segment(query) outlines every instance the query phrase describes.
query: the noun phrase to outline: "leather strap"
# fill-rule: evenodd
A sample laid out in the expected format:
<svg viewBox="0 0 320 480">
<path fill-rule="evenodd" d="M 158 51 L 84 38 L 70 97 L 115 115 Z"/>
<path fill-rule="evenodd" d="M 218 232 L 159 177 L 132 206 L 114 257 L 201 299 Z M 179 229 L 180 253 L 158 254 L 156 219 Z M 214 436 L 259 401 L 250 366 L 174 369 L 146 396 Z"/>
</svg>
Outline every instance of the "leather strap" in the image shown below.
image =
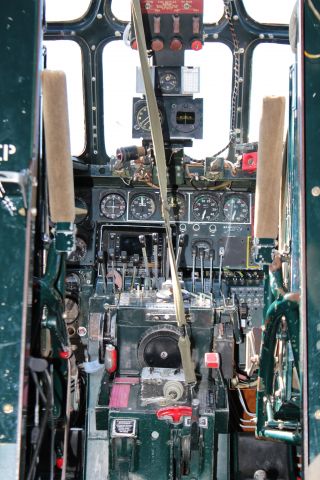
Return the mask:
<svg viewBox="0 0 320 480">
<path fill-rule="evenodd" d="M 149 115 L 151 130 L 151 134 L 157 169 L 158 174 L 162 216 L 167 236 L 167 242 L 172 281 L 173 294 L 177 325 L 183 328 L 186 324 L 184 305 L 181 288 L 178 276 L 173 248 L 168 204 L 167 199 L 167 170 L 164 144 L 159 114 L 158 107 L 150 74 L 141 9 L 140 0 L 132 0 L 132 14 L 141 66 L 143 78 L 145 86 L 146 100 Z M 179 342 L 179 347 L 181 355 L 183 369 L 187 383 L 195 383 L 196 379 L 190 349 L 190 341 L 185 331 L 184 335 Z"/>
</svg>

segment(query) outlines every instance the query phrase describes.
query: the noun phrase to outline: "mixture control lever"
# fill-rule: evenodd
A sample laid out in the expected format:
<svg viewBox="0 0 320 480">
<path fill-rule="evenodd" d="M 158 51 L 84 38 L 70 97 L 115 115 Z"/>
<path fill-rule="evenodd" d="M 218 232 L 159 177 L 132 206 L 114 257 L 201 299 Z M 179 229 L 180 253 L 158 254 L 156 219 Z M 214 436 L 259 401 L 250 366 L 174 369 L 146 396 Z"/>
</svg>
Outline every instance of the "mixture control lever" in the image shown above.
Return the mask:
<svg viewBox="0 0 320 480">
<path fill-rule="evenodd" d="M 139 254 L 134 254 L 133 257 L 133 272 L 131 284 L 131 288 L 134 288 L 135 278 L 137 274 L 137 269 L 139 265 L 140 261 L 140 257 Z"/>
<path fill-rule="evenodd" d="M 148 289 L 150 285 L 150 275 L 148 263 L 147 253 L 146 248 L 146 244 L 145 235 L 139 235 L 139 240 L 141 245 L 143 257 L 145 272 L 145 285 Z"/>
<path fill-rule="evenodd" d="M 178 247 L 176 259 L 176 266 L 178 270 L 180 262 L 183 246 L 184 248 L 185 238 L 185 234 L 181 233 L 178 238 Z"/>
<path fill-rule="evenodd" d="M 201 290 L 203 294 L 204 292 L 204 263 L 205 249 L 203 248 L 199 248 L 198 253 L 199 251 L 200 263 L 201 286 Z"/>
<path fill-rule="evenodd" d="M 120 259 L 122 263 L 122 275 L 123 287 L 123 291 L 125 288 L 125 277 L 127 264 L 128 258 L 127 251 L 121 251 L 120 258 Z"/>
<path fill-rule="evenodd" d="M 198 247 L 194 246 L 192 248 L 192 290 L 193 294 L 195 290 L 195 272 L 196 264 L 197 248 Z"/>
<path fill-rule="evenodd" d="M 103 280 L 104 293 L 106 294 L 107 292 L 106 273 L 106 270 L 104 262 L 104 252 L 101 250 L 99 250 L 97 254 L 97 260 L 101 267 L 102 276 Z"/>
<path fill-rule="evenodd" d="M 158 233 L 152 233 L 152 243 L 153 249 L 154 267 L 154 280 L 156 284 L 156 282 L 158 278 L 158 247 L 159 237 Z"/>
</svg>

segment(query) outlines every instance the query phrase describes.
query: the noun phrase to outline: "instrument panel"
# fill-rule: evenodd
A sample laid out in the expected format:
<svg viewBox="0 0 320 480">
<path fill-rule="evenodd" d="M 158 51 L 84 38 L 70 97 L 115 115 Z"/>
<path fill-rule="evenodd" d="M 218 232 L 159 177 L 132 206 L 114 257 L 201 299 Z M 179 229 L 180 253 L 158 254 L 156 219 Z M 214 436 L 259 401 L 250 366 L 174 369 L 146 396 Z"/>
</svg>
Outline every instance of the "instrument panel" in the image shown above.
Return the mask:
<svg viewBox="0 0 320 480">
<path fill-rule="evenodd" d="M 185 191 L 168 192 L 168 201 L 170 220 L 175 223 L 224 224 L 234 224 L 247 225 L 251 223 L 252 199 L 252 194 L 248 193 L 228 192 Z M 98 219 L 121 223 L 126 222 L 139 223 L 143 222 L 158 223 L 162 220 L 160 194 L 159 190 L 142 189 L 94 189 L 93 205 L 99 205 Z"/>
</svg>

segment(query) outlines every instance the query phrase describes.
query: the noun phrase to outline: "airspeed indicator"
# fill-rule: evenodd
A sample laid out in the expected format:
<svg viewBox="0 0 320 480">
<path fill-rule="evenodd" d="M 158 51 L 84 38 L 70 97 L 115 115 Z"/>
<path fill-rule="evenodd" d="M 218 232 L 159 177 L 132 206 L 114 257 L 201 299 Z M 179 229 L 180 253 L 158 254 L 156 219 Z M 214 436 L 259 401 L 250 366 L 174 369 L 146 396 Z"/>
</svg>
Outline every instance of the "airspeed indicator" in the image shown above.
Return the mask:
<svg viewBox="0 0 320 480">
<path fill-rule="evenodd" d="M 236 195 L 230 197 L 225 201 L 223 209 L 224 215 L 226 219 L 231 222 L 243 223 L 248 221 L 249 215 L 249 208 L 247 204 L 244 199 Z"/>
<path fill-rule="evenodd" d="M 194 201 L 192 209 L 194 217 L 198 220 L 205 222 L 210 220 L 210 222 L 214 220 L 218 217 L 219 213 L 219 207 L 217 199 L 213 195 L 207 194 L 203 194 L 197 196 Z"/>
</svg>

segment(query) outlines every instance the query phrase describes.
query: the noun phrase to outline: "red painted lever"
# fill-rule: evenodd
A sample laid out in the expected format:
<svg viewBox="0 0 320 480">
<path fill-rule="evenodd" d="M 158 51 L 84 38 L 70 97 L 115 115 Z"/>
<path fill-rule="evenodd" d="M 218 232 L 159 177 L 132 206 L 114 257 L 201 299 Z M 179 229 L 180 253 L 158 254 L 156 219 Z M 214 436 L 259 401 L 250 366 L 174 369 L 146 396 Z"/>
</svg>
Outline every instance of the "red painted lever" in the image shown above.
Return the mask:
<svg viewBox="0 0 320 480">
<path fill-rule="evenodd" d="M 181 406 L 177 407 L 168 407 L 160 408 L 156 413 L 157 417 L 159 420 L 171 418 L 172 423 L 180 423 L 182 417 L 191 417 L 192 415 L 192 408 L 190 407 L 184 406 Z"/>
</svg>

